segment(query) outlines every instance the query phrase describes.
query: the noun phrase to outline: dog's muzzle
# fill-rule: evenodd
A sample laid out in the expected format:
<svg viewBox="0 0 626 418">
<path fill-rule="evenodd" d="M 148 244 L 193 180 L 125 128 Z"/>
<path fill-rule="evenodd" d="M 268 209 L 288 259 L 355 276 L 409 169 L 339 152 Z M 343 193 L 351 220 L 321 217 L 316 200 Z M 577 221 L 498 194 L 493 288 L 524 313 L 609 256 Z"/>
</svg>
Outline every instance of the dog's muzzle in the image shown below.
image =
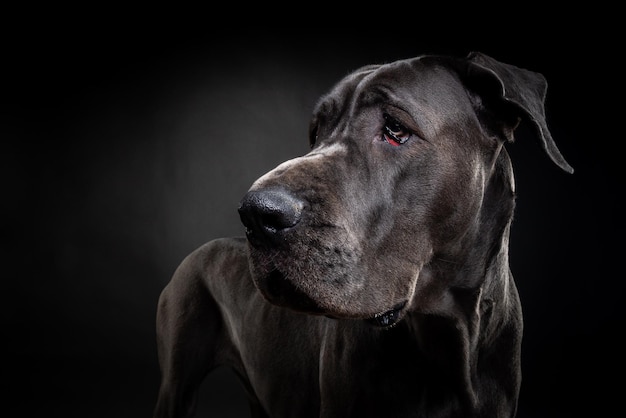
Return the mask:
<svg viewBox="0 0 626 418">
<path fill-rule="evenodd" d="M 299 274 L 307 269 L 296 268 L 297 274 L 293 274 L 293 270 L 281 270 L 286 265 L 297 264 L 298 257 L 303 257 L 300 245 L 310 245 L 310 242 L 302 244 L 301 239 L 309 234 L 298 231 L 296 227 L 306 228 L 304 220 L 307 206 L 304 201 L 285 189 L 280 187 L 250 190 L 242 199 L 238 210 L 242 222 L 246 229 L 246 235 L 251 248 L 252 271 L 255 284 L 268 301 L 276 305 L 291 308 L 301 312 L 328 316 L 334 318 L 360 318 L 372 325 L 383 328 L 391 327 L 402 319 L 406 301 L 373 315 L 374 306 L 359 306 L 360 301 L 351 300 L 349 295 L 345 299 L 337 298 L 336 294 L 345 290 L 341 286 L 347 286 L 343 279 L 345 266 L 343 258 L 327 259 L 318 251 L 311 260 L 310 254 L 305 252 L 308 258 L 304 264 L 307 268 L 319 262 L 326 270 L 319 280 L 314 279 L 303 285 Z M 331 299 L 324 299 L 324 294 L 331 295 Z M 352 303 L 351 310 L 344 309 Z M 329 257 L 337 256 L 335 251 Z M 337 272 L 336 278 L 331 277 Z"/>
</svg>

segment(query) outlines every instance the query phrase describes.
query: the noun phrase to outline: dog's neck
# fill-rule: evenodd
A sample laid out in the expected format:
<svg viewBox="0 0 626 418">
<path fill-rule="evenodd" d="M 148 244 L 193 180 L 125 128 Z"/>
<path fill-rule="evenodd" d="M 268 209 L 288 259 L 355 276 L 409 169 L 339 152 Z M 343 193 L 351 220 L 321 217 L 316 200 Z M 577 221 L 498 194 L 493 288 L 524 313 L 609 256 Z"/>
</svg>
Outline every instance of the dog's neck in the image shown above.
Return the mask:
<svg viewBox="0 0 626 418">
<path fill-rule="evenodd" d="M 415 337 L 420 350 L 427 358 L 433 369 L 445 377 L 444 381 L 458 385 L 460 398 L 470 408 L 477 403 L 477 394 L 471 376 L 475 374 L 480 347 L 494 347 L 501 338 L 503 329 L 519 329 L 503 325 L 516 320 L 513 315 L 517 294 L 509 268 L 508 259 L 508 242 L 514 207 L 514 191 L 513 174 L 509 158 L 503 148 L 498 158 L 485 189 L 483 205 L 478 221 L 462 238 L 462 242 L 453 253 L 433 257 L 421 272 L 413 301 L 405 323 L 406 330 Z M 513 333 L 508 339 L 514 344 L 518 335 Z M 510 305 L 511 309 L 502 309 L 500 305 Z"/>
<path fill-rule="evenodd" d="M 420 274 L 416 290 L 419 298 L 413 302 L 413 308 L 418 312 L 440 316 L 451 316 L 471 322 L 480 320 L 476 316 L 482 310 L 487 309 L 491 300 L 506 301 L 513 285 L 509 268 L 508 251 L 510 229 L 515 205 L 514 182 L 512 167 L 507 152 L 503 147 L 495 161 L 485 188 L 481 210 L 477 220 L 448 252 L 436 253 Z"/>
</svg>

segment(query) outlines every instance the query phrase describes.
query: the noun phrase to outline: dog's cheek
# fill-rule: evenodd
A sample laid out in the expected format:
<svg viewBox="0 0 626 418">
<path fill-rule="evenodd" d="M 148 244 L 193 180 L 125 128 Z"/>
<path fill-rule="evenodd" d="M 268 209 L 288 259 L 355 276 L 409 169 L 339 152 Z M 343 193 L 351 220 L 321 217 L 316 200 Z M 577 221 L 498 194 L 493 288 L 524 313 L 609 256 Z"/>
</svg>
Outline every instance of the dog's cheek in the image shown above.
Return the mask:
<svg viewBox="0 0 626 418">
<path fill-rule="evenodd" d="M 378 231 L 376 239 L 367 240 L 367 245 L 362 262 L 367 268 L 366 276 L 368 292 L 383 292 L 377 298 L 391 306 L 406 300 L 410 300 L 422 266 L 430 261 L 433 253 L 432 237 L 425 222 L 427 209 L 420 201 L 412 198 L 407 199 L 397 198 L 388 200 L 393 203 L 377 211 L 376 215 L 372 215 L 372 220 L 377 219 L 378 225 L 372 229 Z M 428 200 L 425 195 L 423 200 Z"/>
<path fill-rule="evenodd" d="M 411 218 L 407 222 L 409 228 L 417 226 L 418 230 L 407 232 L 421 238 L 422 246 L 426 245 L 434 252 L 439 252 L 442 246 L 458 241 L 476 221 L 479 215 L 484 187 L 485 172 L 481 167 L 479 156 L 473 156 L 469 149 L 462 160 L 454 160 L 449 157 L 450 152 L 433 152 L 429 157 L 422 160 L 418 166 L 413 166 L 416 173 L 413 182 L 398 187 L 399 191 L 396 195 L 407 216 Z M 424 238 L 425 233 L 430 235 Z"/>
</svg>

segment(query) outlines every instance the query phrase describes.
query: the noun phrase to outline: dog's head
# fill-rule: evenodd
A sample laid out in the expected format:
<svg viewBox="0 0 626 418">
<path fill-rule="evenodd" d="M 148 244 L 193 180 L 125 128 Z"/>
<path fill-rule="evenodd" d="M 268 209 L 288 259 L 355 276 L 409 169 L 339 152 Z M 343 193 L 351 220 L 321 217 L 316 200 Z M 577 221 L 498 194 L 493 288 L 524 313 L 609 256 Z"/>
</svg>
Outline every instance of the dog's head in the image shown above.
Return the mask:
<svg viewBox="0 0 626 418">
<path fill-rule="evenodd" d="M 555 146 L 546 125 L 543 104 L 547 84 L 541 75 L 496 61 L 482 54 L 470 54 L 467 59 L 429 56 L 364 67 L 343 78 L 316 106 L 310 126 L 310 153 L 285 162 L 258 179 L 243 199 L 239 209 L 250 245 L 250 268 L 256 285 L 269 302 L 301 311 L 343 318 L 373 319 L 378 325 L 390 325 L 401 319 L 409 306 L 426 306 L 428 298 L 446 304 L 444 289 L 457 286 L 475 289 L 506 240 L 514 202 L 513 176 L 503 143 L 510 141 L 521 118 L 530 121 L 549 156 L 566 171 L 572 171 Z"/>
</svg>

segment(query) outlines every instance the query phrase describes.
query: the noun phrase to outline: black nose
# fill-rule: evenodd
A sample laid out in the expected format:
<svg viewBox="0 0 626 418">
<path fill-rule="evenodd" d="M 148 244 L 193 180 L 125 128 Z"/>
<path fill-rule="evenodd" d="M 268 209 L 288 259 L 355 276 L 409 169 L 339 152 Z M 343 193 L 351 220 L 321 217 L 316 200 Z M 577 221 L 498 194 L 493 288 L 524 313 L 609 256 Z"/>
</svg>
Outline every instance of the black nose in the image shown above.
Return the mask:
<svg viewBox="0 0 626 418">
<path fill-rule="evenodd" d="M 241 201 L 238 211 L 242 222 L 246 228 L 246 234 L 251 244 L 256 246 L 263 245 L 273 245 L 280 244 L 284 238 L 283 231 L 296 225 L 300 220 L 304 205 L 302 201 L 283 189 L 272 189 L 248 192 Z"/>
</svg>

